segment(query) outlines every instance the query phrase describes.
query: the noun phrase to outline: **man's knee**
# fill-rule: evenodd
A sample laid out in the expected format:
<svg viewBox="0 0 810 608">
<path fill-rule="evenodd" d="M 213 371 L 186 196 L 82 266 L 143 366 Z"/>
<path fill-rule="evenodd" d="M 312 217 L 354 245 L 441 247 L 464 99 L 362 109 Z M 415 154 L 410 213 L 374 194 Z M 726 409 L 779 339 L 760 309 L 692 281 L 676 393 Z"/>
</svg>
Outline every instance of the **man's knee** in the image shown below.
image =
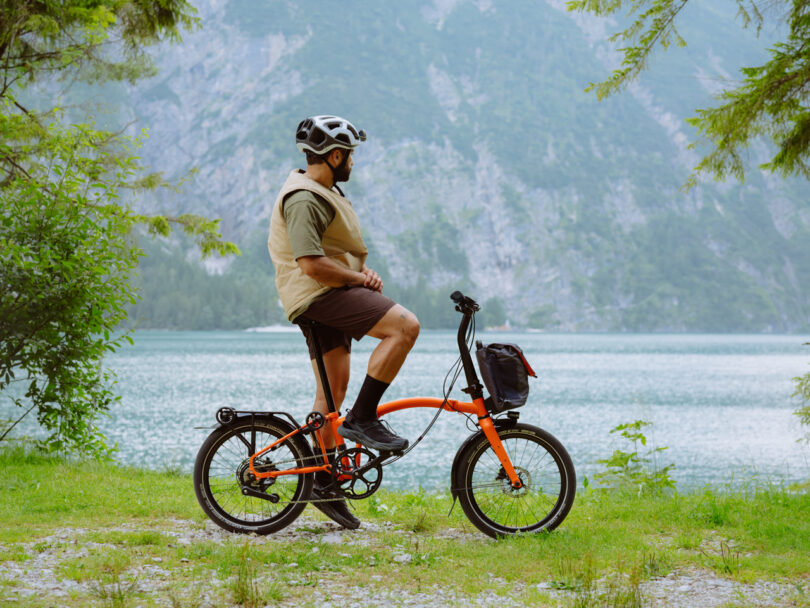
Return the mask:
<svg viewBox="0 0 810 608">
<path fill-rule="evenodd" d="M 406 318 L 403 333 L 409 341 L 412 346 L 416 341 L 419 335 L 421 327 L 417 318 L 414 314 L 409 312 Z"/>
<path fill-rule="evenodd" d="M 404 312 L 400 317 L 401 322 L 398 329 L 398 336 L 405 347 L 409 350 L 413 347 L 419 335 L 421 327 L 417 317 L 412 313 L 410 311 L 404 310 Z"/>
<path fill-rule="evenodd" d="M 367 334 L 376 338 L 393 340 L 404 345 L 409 349 L 413 346 L 420 332 L 420 325 L 418 320 L 415 315 L 402 306 L 398 304 L 386 313 L 386 314 Z"/>
</svg>

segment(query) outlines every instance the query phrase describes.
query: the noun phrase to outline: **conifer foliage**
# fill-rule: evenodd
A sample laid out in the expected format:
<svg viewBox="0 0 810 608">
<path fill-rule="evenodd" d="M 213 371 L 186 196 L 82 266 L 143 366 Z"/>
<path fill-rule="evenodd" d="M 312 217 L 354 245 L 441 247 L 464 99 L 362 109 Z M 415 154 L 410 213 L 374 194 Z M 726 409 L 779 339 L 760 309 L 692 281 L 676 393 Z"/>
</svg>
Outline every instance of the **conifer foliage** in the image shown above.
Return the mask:
<svg viewBox="0 0 810 608">
<path fill-rule="evenodd" d="M 220 239 L 217 222 L 196 216 L 142 216 L 129 207 L 134 192 L 167 184 L 159 174 L 146 174 L 134 153 L 139 141 L 86 124 L 68 124 L 64 111 L 42 93 L 76 79 L 93 83 L 112 80 L 133 82 L 155 71 L 144 48 L 159 41 L 179 39 L 179 30 L 196 25 L 195 11 L 185 0 L 5 0 L 0 7 L 0 398 L 18 406 L 17 414 L 0 431 L 0 440 L 6 437 L 19 419 L 35 411 L 40 425 L 52 434 L 44 443 L 51 449 L 77 450 L 103 456 L 110 448 L 93 423 L 115 400 L 113 374 L 102 367 L 103 355 L 119 346 L 126 337 L 113 335 L 116 327 L 126 316 L 126 307 L 136 299 L 128 279 L 141 254 L 131 232 L 141 224 L 154 234 L 167 235 L 173 223 L 194 237 L 204 254 L 235 252 L 235 246 Z"/>
<path fill-rule="evenodd" d="M 741 79 L 729 85 L 717 98 L 718 103 L 715 107 L 697 110 L 697 116 L 687 121 L 698 130 L 699 143 L 708 143 L 709 151 L 700 161 L 686 185 L 694 186 L 699 173 L 721 180 L 732 177 L 742 180 L 745 176 L 745 151 L 758 137 L 770 141 L 774 147 L 773 157 L 758 168 L 784 176 L 799 176 L 810 178 L 810 46 L 810 0 L 794 0 L 784 3 L 761 2 L 757 0 L 735 0 L 742 26 L 756 28 L 757 34 L 766 20 L 774 19 L 785 23 L 785 38 L 769 48 L 769 60 L 761 66 L 741 67 Z M 601 17 L 627 11 L 631 17 L 629 27 L 610 36 L 609 40 L 618 43 L 623 62 L 605 81 L 590 85 L 600 99 L 623 89 L 645 69 L 656 47 L 685 46 L 688 42 L 677 32 L 677 19 L 690 0 L 573 0 L 567 3 L 570 10 L 590 12 Z"/>
</svg>

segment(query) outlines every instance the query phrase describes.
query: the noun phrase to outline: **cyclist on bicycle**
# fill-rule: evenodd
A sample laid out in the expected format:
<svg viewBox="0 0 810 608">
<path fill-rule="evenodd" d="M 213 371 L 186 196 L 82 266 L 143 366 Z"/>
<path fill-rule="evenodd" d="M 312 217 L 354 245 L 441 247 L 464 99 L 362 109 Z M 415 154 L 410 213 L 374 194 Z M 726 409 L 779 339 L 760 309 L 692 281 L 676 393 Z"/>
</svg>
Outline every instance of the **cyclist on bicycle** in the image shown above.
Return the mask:
<svg viewBox="0 0 810 608">
<path fill-rule="evenodd" d="M 383 283 L 378 274 L 366 265 L 367 249 L 362 238 L 359 220 L 350 201 L 344 197 L 337 183 L 348 181 L 353 167 L 353 150 L 367 137 L 344 118 L 322 115 L 304 119 L 296 130 L 297 148 L 307 156 L 307 170 L 292 170 L 278 195 L 271 216 L 268 246 L 276 273 L 275 282 L 285 313 L 291 322 L 301 319 L 316 321 L 322 326 L 314 335 L 301 326 L 309 348 L 317 385 L 314 410 L 327 414 L 327 404 L 315 362 L 314 339 L 319 343 L 336 407 L 340 409 L 349 381 L 351 342 L 367 335 L 381 340 L 369 358 L 367 374 L 355 402 L 338 431 L 343 438 L 377 450 L 400 451 L 407 447 L 408 441 L 392 432 L 378 420 L 376 410 L 384 392 L 394 379 L 418 336 L 420 327 L 415 315 L 382 294 Z M 318 472 L 315 478 L 314 505 L 335 521 L 348 528 L 357 528 L 360 522 L 348 509 L 347 504 L 328 488 L 332 480 L 326 472 Z M 328 448 L 335 446 L 326 426 L 324 436 Z"/>
</svg>

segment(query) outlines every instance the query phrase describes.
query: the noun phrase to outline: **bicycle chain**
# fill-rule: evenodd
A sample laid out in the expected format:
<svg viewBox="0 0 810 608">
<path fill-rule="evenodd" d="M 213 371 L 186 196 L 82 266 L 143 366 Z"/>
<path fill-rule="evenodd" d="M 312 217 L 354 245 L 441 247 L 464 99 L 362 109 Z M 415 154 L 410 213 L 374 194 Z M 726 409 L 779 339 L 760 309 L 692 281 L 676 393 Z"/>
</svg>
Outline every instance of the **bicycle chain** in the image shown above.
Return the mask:
<svg viewBox="0 0 810 608">
<path fill-rule="evenodd" d="M 290 501 L 279 501 L 273 504 L 281 504 L 286 505 L 291 504 L 333 502 L 346 499 L 345 494 L 331 498 L 316 499 L 312 498 L 306 500 Z M 390 453 L 383 455 L 379 455 L 373 460 L 363 465 L 367 468 L 377 464 L 381 467 L 399 458 L 399 455 Z M 317 454 L 301 458 L 305 467 L 309 461 L 319 462 L 323 455 Z M 288 460 L 270 461 L 274 465 L 281 465 L 298 462 L 294 459 L 286 459 Z M 332 488 L 333 491 L 342 494 L 340 488 Z M 392 460 L 384 461 L 389 458 Z"/>
</svg>

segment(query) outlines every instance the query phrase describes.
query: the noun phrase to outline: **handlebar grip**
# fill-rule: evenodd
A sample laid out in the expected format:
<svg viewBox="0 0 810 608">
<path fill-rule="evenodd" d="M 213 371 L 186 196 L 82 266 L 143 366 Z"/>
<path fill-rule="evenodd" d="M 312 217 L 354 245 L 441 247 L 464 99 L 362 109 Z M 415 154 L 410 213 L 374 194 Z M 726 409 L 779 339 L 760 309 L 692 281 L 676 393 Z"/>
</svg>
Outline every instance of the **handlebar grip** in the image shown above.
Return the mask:
<svg viewBox="0 0 810 608">
<path fill-rule="evenodd" d="M 450 296 L 451 300 L 457 305 L 457 309 L 463 312 L 467 310 L 471 312 L 475 312 L 479 310 L 479 305 L 471 298 L 462 294 L 460 291 L 455 291 Z"/>
</svg>

